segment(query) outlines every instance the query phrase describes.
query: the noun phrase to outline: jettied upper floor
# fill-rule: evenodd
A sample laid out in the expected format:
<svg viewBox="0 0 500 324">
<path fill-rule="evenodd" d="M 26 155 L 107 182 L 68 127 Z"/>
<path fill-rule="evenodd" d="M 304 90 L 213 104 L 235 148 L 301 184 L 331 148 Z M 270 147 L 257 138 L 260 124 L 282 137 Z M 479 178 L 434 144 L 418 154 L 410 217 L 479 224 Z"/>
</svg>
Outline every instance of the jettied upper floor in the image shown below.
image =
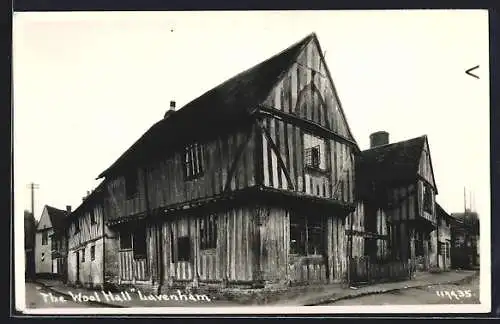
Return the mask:
<svg viewBox="0 0 500 324">
<path fill-rule="evenodd" d="M 106 170 L 98 176 L 107 178 L 110 200 L 122 216 L 136 214 L 147 208 L 160 208 L 171 205 L 181 205 L 194 200 L 213 199 L 251 187 L 258 187 L 274 191 L 298 194 L 302 197 L 319 198 L 324 201 L 336 201 L 347 206 L 354 202 L 355 155 L 360 151 L 351 132 L 323 55 L 317 36 L 313 33 L 278 54 L 222 83 L 156 123 Z M 133 182 L 137 188 L 137 195 L 130 198 L 125 193 L 130 173 L 136 178 Z M 194 168 L 202 170 L 197 177 L 189 177 Z M 138 201 L 127 203 L 132 198 Z"/>
</svg>

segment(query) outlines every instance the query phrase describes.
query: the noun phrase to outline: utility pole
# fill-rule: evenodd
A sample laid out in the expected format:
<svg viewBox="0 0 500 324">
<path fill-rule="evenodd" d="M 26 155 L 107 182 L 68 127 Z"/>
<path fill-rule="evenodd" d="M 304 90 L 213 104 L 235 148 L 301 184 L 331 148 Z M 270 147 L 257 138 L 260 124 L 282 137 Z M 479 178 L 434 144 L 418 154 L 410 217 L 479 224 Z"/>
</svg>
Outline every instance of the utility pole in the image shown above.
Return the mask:
<svg viewBox="0 0 500 324">
<path fill-rule="evenodd" d="M 32 182 L 32 183 L 29 184 L 28 187 L 31 191 L 31 212 L 33 216 L 34 217 L 35 217 L 34 208 L 34 191 L 39 188 L 39 185 Z"/>
</svg>

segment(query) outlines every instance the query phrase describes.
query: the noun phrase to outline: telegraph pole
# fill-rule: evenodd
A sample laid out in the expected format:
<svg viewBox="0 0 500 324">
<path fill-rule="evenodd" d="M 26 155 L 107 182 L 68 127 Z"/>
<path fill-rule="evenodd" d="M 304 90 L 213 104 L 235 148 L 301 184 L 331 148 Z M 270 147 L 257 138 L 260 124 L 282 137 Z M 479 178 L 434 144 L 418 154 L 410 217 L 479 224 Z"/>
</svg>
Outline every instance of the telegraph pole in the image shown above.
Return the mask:
<svg viewBox="0 0 500 324">
<path fill-rule="evenodd" d="M 34 217 L 35 217 L 34 208 L 34 191 L 39 188 L 39 185 L 32 182 L 32 183 L 29 184 L 28 187 L 31 191 L 31 212 L 33 216 Z"/>
</svg>

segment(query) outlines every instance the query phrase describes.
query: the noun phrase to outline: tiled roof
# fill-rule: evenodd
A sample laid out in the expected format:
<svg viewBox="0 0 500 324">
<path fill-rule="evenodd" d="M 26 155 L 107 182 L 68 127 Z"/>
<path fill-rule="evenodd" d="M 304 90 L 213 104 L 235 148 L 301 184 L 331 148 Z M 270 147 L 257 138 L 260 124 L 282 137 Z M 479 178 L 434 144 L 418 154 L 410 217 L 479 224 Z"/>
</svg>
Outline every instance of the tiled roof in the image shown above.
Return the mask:
<svg viewBox="0 0 500 324">
<path fill-rule="evenodd" d="M 58 209 L 47 205 L 45 206 L 49 215 L 52 226 L 55 232 L 64 232 L 65 228 L 65 220 L 67 215 L 67 211 Z"/>
<path fill-rule="evenodd" d="M 214 131 L 226 126 L 230 127 L 246 119 L 259 103 L 263 102 L 270 91 L 282 74 L 287 71 L 301 51 L 317 35 L 313 33 L 283 51 L 255 66 L 235 76 L 190 102 L 174 113 L 156 123 L 120 157 L 107 169 L 97 177 L 101 178 L 111 174 L 125 164 L 132 162 L 137 162 L 154 154 L 159 149 L 174 143 L 181 143 L 190 138 L 197 138 L 199 133 L 205 134 L 210 131 Z"/>
<path fill-rule="evenodd" d="M 377 183 L 389 184 L 397 182 L 408 181 L 416 179 L 421 155 L 426 139 L 426 135 L 395 143 L 380 146 L 370 149 L 361 152 L 356 164 L 357 183 L 360 188 L 365 188 L 371 186 L 372 182 Z"/>
</svg>

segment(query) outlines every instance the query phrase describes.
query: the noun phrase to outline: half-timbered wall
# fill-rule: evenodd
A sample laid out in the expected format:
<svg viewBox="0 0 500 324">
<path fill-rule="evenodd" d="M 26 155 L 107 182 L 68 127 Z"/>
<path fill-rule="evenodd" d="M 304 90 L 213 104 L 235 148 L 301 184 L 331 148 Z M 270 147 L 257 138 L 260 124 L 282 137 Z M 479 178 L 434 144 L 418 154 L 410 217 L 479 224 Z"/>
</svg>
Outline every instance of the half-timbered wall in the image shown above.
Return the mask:
<svg viewBox="0 0 500 324">
<path fill-rule="evenodd" d="M 291 189 L 311 195 L 336 199 L 352 203 L 354 199 L 354 157 L 353 153 L 354 141 L 349 131 L 346 119 L 341 110 L 335 90 L 316 42 L 311 41 L 300 54 L 294 64 L 281 78 L 262 105 L 264 109 L 271 108 L 269 112 L 276 116 L 264 118 L 262 126 L 265 132 L 262 136 L 263 152 L 263 173 L 264 185 L 279 189 Z M 320 165 L 316 167 L 307 166 L 308 149 L 318 146 L 320 151 Z M 299 120 L 304 120 L 308 122 L 307 130 Z"/>
<path fill-rule="evenodd" d="M 163 266 L 163 279 L 165 283 L 172 282 L 192 281 L 197 272 L 198 278 L 200 283 L 222 282 L 226 277 L 229 282 L 245 282 L 250 283 L 255 277 L 258 264 L 256 249 L 258 245 L 256 233 L 257 226 L 255 220 L 255 208 L 245 207 L 241 207 L 222 211 L 189 213 L 176 216 L 162 223 L 161 230 L 161 239 Z M 210 216 L 214 218 L 215 224 L 215 247 L 203 249 L 200 236 L 202 218 Z M 184 238 L 189 241 L 189 249 L 186 254 Z"/>
<path fill-rule="evenodd" d="M 260 238 L 260 268 L 263 275 L 263 279 L 267 282 L 281 283 L 286 280 L 295 283 L 333 282 L 339 281 L 345 276 L 346 264 L 346 248 L 345 221 L 343 217 L 339 217 L 322 210 L 306 209 L 308 210 L 272 207 L 261 207 L 256 210 L 259 216 L 258 231 Z M 310 249 L 297 253 L 291 249 L 291 226 L 294 221 L 294 214 L 306 219 L 306 223 L 321 224 L 322 229 L 320 250 L 315 252 Z M 305 234 L 307 240 L 307 232 Z"/>
<path fill-rule="evenodd" d="M 418 215 L 423 218 L 434 224 L 437 224 L 436 216 L 435 203 L 435 192 L 433 188 L 431 188 L 427 182 L 423 180 L 419 180 L 417 184 L 418 192 Z M 424 207 L 425 196 L 426 194 L 426 190 L 431 190 L 430 198 L 430 202 L 431 210 L 427 211 Z"/>
<path fill-rule="evenodd" d="M 347 122 L 341 110 L 334 86 L 328 74 L 326 65 L 321 56 L 318 48 L 315 42 L 311 41 L 301 53 L 289 71 L 283 75 L 281 79 L 271 92 L 264 103 L 265 106 L 274 108 L 285 113 L 293 114 L 300 117 L 315 123 L 344 137 L 353 140 L 348 129 Z"/>
<path fill-rule="evenodd" d="M 134 197 L 127 199 L 125 177 L 120 177 L 110 182 L 106 201 L 108 209 L 109 220 L 141 213 L 145 213 L 148 205 L 150 210 L 165 206 L 213 196 L 228 191 L 232 191 L 252 186 L 256 184 L 254 151 L 256 135 L 256 128 L 252 125 L 248 125 L 237 132 L 221 136 L 216 139 L 199 143 L 203 148 L 202 155 L 203 173 L 198 177 L 186 178 L 184 167 L 184 149 L 178 149 L 170 154 L 166 158 L 147 167 L 147 173 L 142 169 L 132 171 L 133 175 L 137 174 L 138 179 L 137 184 L 138 188 L 137 193 Z M 148 198 L 147 205 L 145 199 L 147 190 Z"/>
<path fill-rule="evenodd" d="M 103 247 L 104 243 L 103 218 L 103 209 L 101 204 L 89 204 L 89 207 L 81 211 L 72 221 L 68 228 L 68 281 L 71 283 L 79 282 L 87 286 L 99 286 L 104 284 L 104 268 Z M 77 232 L 77 223 L 79 229 Z M 90 216 L 93 212 L 93 217 Z"/>
<path fill-rule="evenodd" d="M 335 139 L 330 139 L 304 131 L 300 127 L 273 117 L 263 118 L 262 126 L 266 133 L 262 135 L 263 149 L 262 153 L 263 185 L 278 189 L 288 189 L 314 196 L 333 199 L 353 203 L 354 199 L 354 153 L 351 146 Z M 319 147 L 319 167 L 313 167 L 307 164 L 308 148 Z"/>
</svg>

